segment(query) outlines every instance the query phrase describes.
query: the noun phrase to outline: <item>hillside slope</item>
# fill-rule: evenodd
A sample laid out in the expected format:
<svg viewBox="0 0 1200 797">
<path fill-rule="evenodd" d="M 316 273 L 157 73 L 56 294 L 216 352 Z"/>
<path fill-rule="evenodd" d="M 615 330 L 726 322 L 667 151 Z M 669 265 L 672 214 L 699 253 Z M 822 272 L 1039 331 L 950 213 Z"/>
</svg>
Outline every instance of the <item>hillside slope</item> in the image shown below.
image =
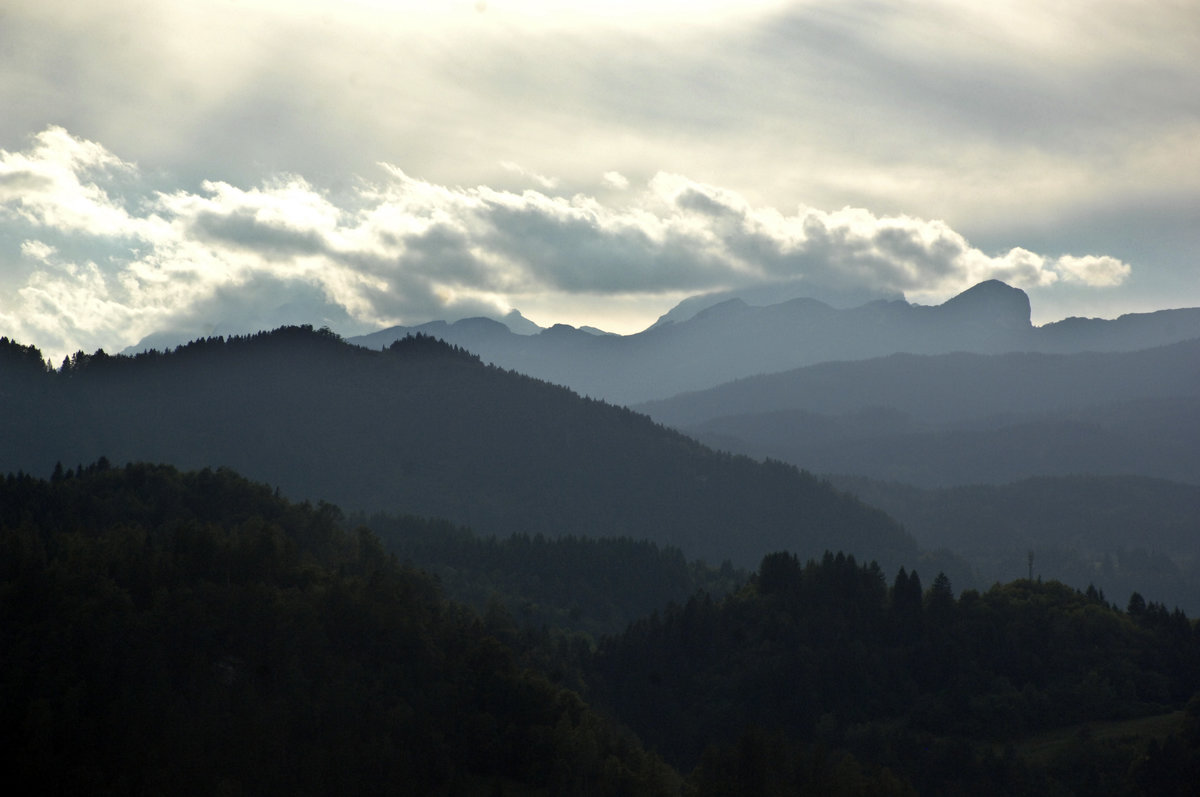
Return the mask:
<svg viewBox="0 0 1200 797">
<path fill-rule="evenodd" d="M 485 534 L 535 533 L 600 537 L 623 536 L 680 548 L 688 556 L 752 566 L 767 552 L 784 549 L 815 556 L 827 549 L 851 551 L 890 565 L 914 559 L 917 549 L 911 538 L 890 518 L 793 467 L 718 454 L 633 412 L 577 396 L 571 391 L 483 364 L 472 355 L 429 338 L 408 338 L 383 351 L 371 351 L 307 328 L 286 328 L 249 337 L 198 341 L 169 353 L 122 357 L 80 355 L 57 373 L 29 367 L 27 350 L 8 345 L 21 368 L 0 366 L 0 393 L 0 470 L 47 474 L 58 461 L 68 466 L 105 456 L 114 462 L 155 461 L 187 468 L 227 466 L 254 479 L 278 485 L 289 497 L 331 501 L 349 510 L 401 512 L 449 519 Z"/>
</svg>

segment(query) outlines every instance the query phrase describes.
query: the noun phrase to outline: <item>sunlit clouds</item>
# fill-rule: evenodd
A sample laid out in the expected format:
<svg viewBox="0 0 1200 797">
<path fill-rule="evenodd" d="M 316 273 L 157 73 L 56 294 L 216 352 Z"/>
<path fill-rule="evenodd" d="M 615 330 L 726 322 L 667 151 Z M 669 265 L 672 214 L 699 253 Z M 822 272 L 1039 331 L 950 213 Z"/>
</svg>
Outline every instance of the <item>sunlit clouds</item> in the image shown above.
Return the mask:
<svg viewBox="0 0 1200 797">
<path fill-rule="evenodd" d="M 296 175 L 276 176 L 252 188 L 205 180 L 196 191 L 159 191 L 146 188 L 138 167 L 101 145 L 52 126 L 34 137 L 25 151 L 0 152 L 0 210 L 5 228 L 17 233 L 3 257 L 20 261 L 21 268 L 6 272 L 1 334 L 37 342 L 53 356 L 101 347 L 115 351 L 162 330 L 238 332 L 281 323 L 321 323 L 352 333 L 398 324 L 543 307 L 547 296 L 602 302 L 670 302 L 689 294 L 799 281 L 819 291 L 861 289 L 937 302 L 984 279 L 997 278 L 1025 288 L 1065 281 L 1097 287 L 1120 285 L 1131 267 L 1109 256 L 1045 256 L 1018 248 L 994 256 L 980 251 L 943 221 L 904 216 L 879 216 L 866 210 L 756 207 L 735 191 L 698 182 L 683 175 L 659 173 L 640 186 L 612 171 L 595 175 L 596 193 L 557 194 L 550 179 L 527 174 L 531 187 L 521 191 L 438 185 L 386 164 L 336 197 Z"/>
<path fill-rule="evenodd" d="M 0 330 L 54 352 L 122 346 L 160 330 L 197 334 L 289 322 L 322 323 L 351 334 L 385 324 L 518 309 L 542 325 L 563 322 L 632 333 L 690 294 L 798 281 L 816 295 L 896 296 L 930 304 L 982 278 L 1000 278 L 1030 291 L 1035 322 L 1199 304 L 1200 186 L 1200 16 L 1186 3 L 1074 3 L 821 0 L 587 2 L 315 0 L 188 0 L 149 4 L 133 0 L 11 0 L 0 15 Z"/>
</svg>

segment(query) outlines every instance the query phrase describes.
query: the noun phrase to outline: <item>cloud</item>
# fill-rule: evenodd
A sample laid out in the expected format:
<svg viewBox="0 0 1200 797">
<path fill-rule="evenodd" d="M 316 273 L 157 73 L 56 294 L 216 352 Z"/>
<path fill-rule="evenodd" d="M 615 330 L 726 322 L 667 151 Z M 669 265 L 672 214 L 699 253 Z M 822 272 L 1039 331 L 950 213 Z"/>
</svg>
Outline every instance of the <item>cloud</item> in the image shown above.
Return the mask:
<svg viewBox="0 0 1200 797">
<path fill-rule="evenodd" d="M 619 172 L 615 171 L 608 171 L 603 174 L 603 182 L 605 186 L 619 190 L 623 190 L 628 188 L 630 184 L 629 179 Z"/>
<path fill-rule="evenodd" d="M 6 214 L 16 215 L 31 223 L 66 231 L 109 237 L 115 234 L 139 234 L 138 223 L 97 182 L 112 178 L 115 172 L 132 172 L 133 166 L 122 161 L 98 144 L 71 136 L 65 129 L 53 125 L 35 136 L 31 150 L 25 154 L 0 151 L 0 201 Z"/>
<path fill-rule="evenodd" d="M 1107 256 L 1087 256 L 1079 257 L 1067 255 L 1056 259 L 1055 270 L 1066 280 L 1092 286 L 1118 286 L 1130 276 L 1131 267 L 1115 258 Z"/>
<path fill-rule="evenodd" d="M 16 298 L 0 307 L 0 333 L 35 343 L 54 355 L 103 347 L 117 350 L 161 329 L 240 331 L 305 320 L 351 333 L 393 324 L 505 312 L 536 296 L 587 297 L 612 305 L 714 290 L 743 288 L 797 280 L 828 289 L 903 293 L 916 298 L 944 298 L 984 279 L 998 278 L 1026 288 L 1063 282 L 1096 287 L 1119 285 L 1132 273 L 1127 263 L 1101 255 L 1047 257 L 1018 247 L 994 256 L 980 251 L 943 221 L 874 213 L 862 208 L 784 210 L 754 205 L 737 192 L 667 172 L 620 192 L 616 201 L 597 198 L 603 191 L 563 196 L 532 190 L 447 186 L 412 177 L 396 166 L 382 165 L 380 178 L 334 196 L 296 175 L 282 175 L 249 189 L 221 181 L 203 181 L 197 190 L 153 191 L 139 170 L 100 145 L 49 127 L 23 152 L 0 151 L 0 215 L 19 241 L 10 253 L 0 249 L 5 285 Z M 598 190 L 618 183 L 606 174 Z"/>
</svg>

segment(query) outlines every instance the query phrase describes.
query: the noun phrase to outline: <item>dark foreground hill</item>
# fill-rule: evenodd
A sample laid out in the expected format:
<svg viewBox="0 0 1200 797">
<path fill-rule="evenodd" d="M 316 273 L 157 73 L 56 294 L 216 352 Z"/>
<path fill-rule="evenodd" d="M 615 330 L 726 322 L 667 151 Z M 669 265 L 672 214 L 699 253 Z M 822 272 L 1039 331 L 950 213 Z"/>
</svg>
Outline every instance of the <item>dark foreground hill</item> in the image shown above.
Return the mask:
<svg viewBox="0 0 1200 797">
<path fill-rule="evenodd" d="M 806 564 L 783 554 L 767 556 L 748 587 L 717 602 L 700 596 L 602 643 L 588 674 L 593 699 L 612 708 L 652 748 L 685 769 L 697 762 L 710 781 L 724 782 L 709 794 L 822 794 L 830 788 L 811 779 L 834 750 L 847 750 L 863 762 L 886 766 L 923 794 L 1049 795 L 1072 794 L 1147 795 L 1194 793 L 1200 758 L 1200 699 L 1191 699 L 1187 718 L 1190 749 L 1176 739 L 1164 746 L 1135 737 L 1093 741 L 1085 724 L 1068 734 L 1068 749 L 1043 769 L 1016 755 L 1016 745 L 1033 734 L 1067 726 L 1166 713 L 1185 704 L 1200 686 L 1200 634 L 1186 615 L 1132 595 L 1125 611 L 1106 603 L 1096 590 L 1075 591 L 1059 583 L 1023 580 L 957 595 L 944 575 L 925 580 L 901 570 L 890 584 L 878 568 L 833 553 Z M 861 784 L 859 794 L 901 793 L 894 787 Z M 722 755 L 711 749 L 714 742 L 734 745 Z"/>
<path fill-rule="evenodd" d="M 752 566 L 768 551 L 783 549 L 814 556 L 826 549 L 842 549 L 892 565 L 914 560 L 917 550 L 911 538 L 890 518 L 789 465 L 765 464 L 712 451 L 633 412 L 580 397 L 570 391 L 483 364 L 473 355 L 426 337 L 404 339 L 384 351 L 369 351 L 310 328 L 286 328 L 249 337 L 198 341 L 166 354 L 152 353 L 134 357 L 80 354 L 58 371 L 47 371 L 27 348 L 8 343 L 0 360 L 0 470 L 47 474 L 56 463 L 154 461 L 190 468 L 228 466 L 254 479 L 277 485 L 290 497 L 333 502 L 348 510 L 399 512 L 445 518 L 486 535 L 535 534 L 646 539 L 682 550 L 688 556 Z"/>
<path fill-rule="evenodd" d="M 184 473 L 162 465 L 112 466 L 102 460 L 81 469 L 60 469 L 48 480 L 13 474 L 0 478 L 0 719 L 7 732 L 0 757 L 14 794 L 237 795 L 427 794 L 447 797 L 796 794 L 847 795 L 1191 795 L 1200 772 L 1200 697 L 1200 635 L 1185 614 L 1132 595 L 1124 612 L 1092 591 L 1024 581 L 956 596 L 944 575 L 924 589 L 918 574 L 900 570 L 890 584 L 878 567 L 832 552 L 806 565 L 787 553 L 766 555 L 752 580 L 719 601 L 702 594 L 632 624 L 595 648 L 559 629 L 522 633 L 501 610 L 482 617 L 441 597 L 436 580 L 397 563 L 365 527 L 349 531 L 332 505 L 295 504 L 224 469 Z M 614 570 L 647 558 L 620 544 L 592 549 Z M 514 567 L 510 550 L 477 548 L 481 568 L 502 575 Z"/>
<path fill-rule="evenodd" d="M 432 578 L 395 564 L 368 531 L 344 531 L 331 507 L 293 504 L 224 470 L 182 474 L 168 467 L 143 465 L 109 468 L 103 461 L 80 472 L 64 471 L 50 481 L 10 475 L 0 481 L 0 720 L 7 734 L 0 756 L 13 793 L 145 795 L 598 794 L 679 794 L 679 777 L 576 695 L 531 672 L 470 612 L 443 599 Z"/>
</svg>

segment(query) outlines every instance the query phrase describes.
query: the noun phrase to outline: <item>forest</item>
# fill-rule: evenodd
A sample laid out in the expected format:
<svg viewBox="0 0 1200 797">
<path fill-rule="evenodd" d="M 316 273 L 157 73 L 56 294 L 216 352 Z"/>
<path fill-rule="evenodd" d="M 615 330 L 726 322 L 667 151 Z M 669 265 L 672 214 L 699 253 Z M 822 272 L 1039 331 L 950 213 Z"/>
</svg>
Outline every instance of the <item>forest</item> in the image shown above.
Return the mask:
<svg viewBox="0 0 1200 797">
<path fill-rule="evenodd" d="M 427 336 L 406 337 L 380 352 L 353 346 L 327 330 L 292 327 L 242 337 L 200 339 L 174 350 L 129 356 L 78 352 L 55 369 L 46 368 L 37 350 L 0 340 L 0 472 L 47 473 L 57 460 L 73 466 L 106 457 L 115 462 L 158 462 L 186 469 L 223 466 L 276 487 L 293 500 L 329 501 L 348 511 L 401 513 L 445 519 L 486 536 L 519 534 L 648 540 L 718 565 L 727 559 L 739 567 L 755 567 L 763 554 L 785 548 L 811 557 L 834 547 L 896 565 L 918 556 L 916 542 L 895 520 L 795 466 L 718 453 L 631 410 L 577 395 L 570 390 L 482 363 L 477 356 Z"/>
<path fill-rule="evenodd" d="M 900 794 L 1185 794 L 1200 776 L 1200 636 L 1185 613 L 1134 594 L 1125 601 L 1035 578 L 956 593 L 945 574 L 889 573 L 837 551 L 807 561 L 785 551 L 768 554 L 752 573 L 685 562 L 680 552 L 625 540 L 477 537 L 461 527 L 441 547 L 429 540 L 445 521 L 348 517 L 330 503 L 298 503 L 226 469 L 187 471 L 154 464 L 114 464 L 102 459 L 81 467 L 56 467 L 48 479 L 15 472 L 0 480 L 0 717 L 11 736 L 3 757 L 13 783 L 37 784 L 38 793 L 139 794 Z M 560 562 L 566 579 L 582 550 L 594 560 L 593 586 L 567 591 L 532 577 L 538 564 Z M 451 596 L 451 571 L 493 572 L 494 595 L 479 609 Z M 618 605 L 603 585 L 645 585 Z M 612 632 L 614 614 L 635 614 L 664 599 L 666 603 Z"/>
</svg>

